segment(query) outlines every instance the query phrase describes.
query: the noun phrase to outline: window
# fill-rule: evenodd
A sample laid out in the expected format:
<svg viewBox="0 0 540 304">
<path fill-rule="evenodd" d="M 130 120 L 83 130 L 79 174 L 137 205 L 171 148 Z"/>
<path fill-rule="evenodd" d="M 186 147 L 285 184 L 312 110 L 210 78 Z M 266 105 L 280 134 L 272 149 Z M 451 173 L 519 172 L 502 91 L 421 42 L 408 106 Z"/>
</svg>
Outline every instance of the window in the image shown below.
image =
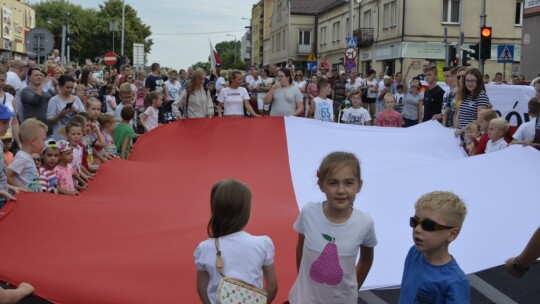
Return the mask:
<svg viewBox="0 0 540 304">
<path fill-rule="evenodd" d="M 371 10 L 368 10 L 364 12 L 363 21 L 364 19 L 364 27 L 367 28 L 372 28 L 372 15 Z"/>
<path fill-rule="evenodd" d="M 300 30 L 299 33 L 299 44 L 302 45 L 310 45 L 311 43 L 311 41 L 310 36 L 311 32 L 306 30 Z"/>
<path fill-rule="evenodd" d="M 320 37 L 320 45 L 325 45 L 327 40 L 327 28 L 326 26 L 321 28 Z"/>
<path fill-rule="evenodd" d="M 333 42 L 339 42 L 341 37 L 340 24 L 339 20 L 338 22 L 333 23 L 332 41 Z"/>
<path fill-rule="evenodd" d="M 396 3 L 397 2 L 394 1 L 387 3 L 384 6 L 384 13 L 383 28 L 388 28 L 396 26 L 396 13 L 397 15 L 396 8 Z"/>
<path fill-rule="evenodd" d="M 460 21 L 460 8 L 461 0 L 443 0 L 443 20 L 441 20 L 445 23 L 459 23 Z"/>
<path fill-rule="evenodd" d="M 275 51 L 275 40 L 274 35 L 272 35 L 271 40 L 271 48 L 273 54 Z"/>
<path fill-rule="evenodd" d="M 523 2 L 521 1 L 517 1 L 516 4 L 515 21 L 515 25 L 520 26 L 522 25 L 523 15 Z"/>
<path fill-rule="evenodd" d="M 281 17 L 282 7 L 282 3 L 280 2 L 281 3 L 277 3 L 277 20 L 278 22 L 281 21 L 282 17 L 281 19 L 282 15 Z"/>
<path fill-rule="evenodd" d="M 276 52 L 281 50 L 281 32 L 280 32 L 276 34 Z"/>
<path fill-rule="evenodd" d="M 283 41 L 282 42 L 282 46 L 283 50 L 285 50 L 287 46 L 287 39 L 286 30 L 283 30 L 282 37 Z"/>
</svg>

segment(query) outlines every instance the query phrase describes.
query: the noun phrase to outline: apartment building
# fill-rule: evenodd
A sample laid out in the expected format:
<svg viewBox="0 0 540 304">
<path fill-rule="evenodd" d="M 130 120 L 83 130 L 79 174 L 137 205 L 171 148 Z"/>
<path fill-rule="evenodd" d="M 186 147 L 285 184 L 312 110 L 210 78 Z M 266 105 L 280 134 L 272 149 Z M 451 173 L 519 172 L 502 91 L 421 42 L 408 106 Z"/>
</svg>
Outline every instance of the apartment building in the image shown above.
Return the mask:
<svg viewBox="0 0 540 304">
<path fill-rule="evenodd" d="M 317 20 L 317 15 L 322 11 L 343 0 L 273 0 L 273 10 L 270 22 L 270 35 L 265 40 L 264 50 L 267 55 L 263 63 L 266 65 L 271 63 L 284 66 L 289 59 L 292 59 L 298 67 L 304 63 L 312 52 L 316 52 L 315 45 L 315 40 Z"/>
<path fill-rule="evenodd" d="M 359 71 L 366 71 L 372 68 L 378 71 L 385 71 L 389 74 L 404 70 L 411 62 L 426 59 L 439 66 L 445 65 L 446 49 L 444 42 L 445 27 L 447 32 L 447 43 L 458 46 L 458 55 L 461 59 L 462 50 L 470 50 L 469 46 L 478 42 L 480 35 L 480 20 L 482 1 L 448 0 L 366 0 L 349 2 L 345 0 L 311 1 L 306 0 L 274 0 L 269 32 L 269 36 L 265 38 L 263 48 L 266 55 L 263 65 L 271 63 L 283 64 L 290 58 L 303 67 L 308 55 L 312 52 L 319 57 L 325 54 L 332 64 L 338 64 L 344 53 L 352 15 L 353 34 L 358 40 L 357 66 Z M 510 74 L 520 72 L 521 44 L 524 0 L 486 0 L 486 25 L 493 27 L 493 33 L 491 59 L 486 61 L 484 71 L 492 76 L 506 67 L 505 73 L 509 79 Z M 498 45 L 514 45 L 514 62 L 505 65 L 497 62 Z M 479 62 L 471 60 L 471 65 L 476 68 Z"/>
<path fill-rule="evenodd" d="M 358 6 L 359 14 L 359 27 L 355 34 L 358 38 L 360 55 L 358 63 L 363 71 L 372 68 L 378 71 L 388 70 L 389 75 L 402 70 L 414 60 L 422 60 L 426 59 L 440 66 L 444 64 L 446 57 L 446 50 L 444 42 L 444 32 L 446 27 L 448 43 L 455 45 L 462 49 L 470 50 L 469 46 L 478 42 L 480 35 L 480 18 L 482 1 L 446 0 L 365 0 Z M 486 25 L 493 28 L 491 59 L 486 61 L 484 71 L 492 76 L 497 72 L 502 72 L 503 64 L 497 63 L 497 55 L 498 45 L 514 45 L 514 63 L 507 65 L 506 75 L 519 71 L 520 46 L 522 23 L 523 1 L 519 0 L 487 0 L 486 11 Z M 471 65 L 477 67 L 479 62 L 470 61 Z M 461 44 L 460 32 L 465 33 Z"/>
<path fill-rule="evenodd" d="M 523 74 L 527 79 L 532 80 L 540 75 L 540 58 L 539 54 L 540 46 L 540 22 L 540 1 L 529 1 L 531 0 L 525 2 L 524 13 L 522 37 L 521 68 L 520 74 Z"/>
<path fill-rule="evenodd" d="M 1 30 L 2 40 L 0 43 L 0 52 L 1 57 L 6 59 L 15 58 L 20 58 L 26 55 L 27 52 L 24 44 L 25 42 L 26 34 L 35 27 L 35 11 L 23 1 L 11 0 L 5 0 L 2 6 L 2 26 Z"/>
</svg>

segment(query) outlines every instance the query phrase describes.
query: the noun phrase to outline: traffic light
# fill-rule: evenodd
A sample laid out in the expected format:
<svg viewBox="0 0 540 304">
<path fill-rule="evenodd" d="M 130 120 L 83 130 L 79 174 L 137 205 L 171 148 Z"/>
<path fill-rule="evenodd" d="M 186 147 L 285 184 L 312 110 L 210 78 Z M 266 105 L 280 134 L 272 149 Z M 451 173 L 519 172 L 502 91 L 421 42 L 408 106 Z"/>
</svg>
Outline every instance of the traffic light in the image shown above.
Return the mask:
<svg viewBox="0 0 540 304">
<path fill-rule="evenodd" d="M 72 32 L 67 32 L 65 38 L 65 42 L 66 46 L 70 46 L 73 45 L 74 37 L 74 33 Z"/>
<path fill-rule="evenodd" d="M 465 50 L 463 50 L 462 53 L 462 66 L 469 66 L 471 65 L 467 62 L 472 58 L 468 56 L 472 52 Z"/>
<path fill-rule="evenodd" d="M 479 43 L 475 43 L 477 44 L 471 45 L 468 47 L 474 51 L 472 51 L 469 52 L 470 56 L 470 58 L 473 58 L 478 61 L 480 57 L 479 56 L 480 52 L 479 51 Z"/>
<path fill-rule="evenodd" d="M 492 27 L 483 26 L 485 27 L 481 27 L 481 40 L 480 44 L 481 44 L 480 58 L 483 60 L 490 59 L 491 57 L 491 49 L 492 31 Z"/>
<path fill-rule="evenodd" d="M 456 46 L 454 46 L 450 45 L 448 50 L 449 50 L 448 56 L 449 64 L 449 65 L 456 66 L 458 65 L 457 54 Z"/>
</svg>

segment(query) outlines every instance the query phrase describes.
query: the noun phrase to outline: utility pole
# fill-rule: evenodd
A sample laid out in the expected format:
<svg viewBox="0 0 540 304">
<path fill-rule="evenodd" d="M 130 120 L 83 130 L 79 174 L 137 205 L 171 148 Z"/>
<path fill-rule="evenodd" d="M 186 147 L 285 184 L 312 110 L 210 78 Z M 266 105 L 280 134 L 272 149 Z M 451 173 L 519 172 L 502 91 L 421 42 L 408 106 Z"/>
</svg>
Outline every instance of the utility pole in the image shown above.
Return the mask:
<svg viewBox="0 0 540 304">
<path fill-rule="evenodd" d="M 449 52 L 448 35 L 448 28 L 446 27 L 444 27 L 444 41 L 443 39 L 445 50 L 445 66 L 449 66 Z"/>
<path fill-rule="evenodd" d="M 482 9 L 480 17 L 480 29 L 482 29 L 485 25 L 486 27 L 486 21 L 487 17 L 486 12 L 486 0 L 482 0 Z M 485 58 L 484 60 L 480 54 L 479 57 L 479 71 L 480 69 L 482 75 L 484 75 L 484 64 Z M 479 51 L 480 50 L 482 50 L 482 39 L 480 39 Z"/>
<path fill-rule="evenodd" d="M 61 53 L 60 55 L 62 64 L 65 64 L 66 40 L 66 26 L 62 26 L 62 31 L 61 48 Z M 49 58 L 46 58 L 46 59 L 47 60 Z M 47 54 L 45 55 L 47 56 Z"/>
<path fill-rule="evenodd" d="M 122 3 L 122 25 L 121 42 L 121 55 L 124 56 L 125 31 L 125 1 L 123 0 Z"/>
<path fill-rule="evenodd" d="M 353 31 L 354 27 L 353 20 L 354 0 L 349 0 L 350 4 L 349 13 L 349 31 L 348 36 L 353 37 Z"/>
</svg>

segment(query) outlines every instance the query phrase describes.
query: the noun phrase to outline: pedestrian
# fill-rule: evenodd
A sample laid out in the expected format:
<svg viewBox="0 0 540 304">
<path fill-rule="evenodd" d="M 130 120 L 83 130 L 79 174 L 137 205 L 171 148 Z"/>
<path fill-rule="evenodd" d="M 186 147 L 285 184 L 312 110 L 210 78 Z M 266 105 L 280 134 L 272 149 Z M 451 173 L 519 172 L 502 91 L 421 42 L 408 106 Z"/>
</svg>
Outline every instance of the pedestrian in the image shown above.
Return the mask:
<svg viewBox="0 0 540 304">
<path fill-rule="evenodd" d="M 245 107 L 250 115 L 254 117 L 261 117 L 253 109 L 250 104 L 250 97 L 247 89 L 241 86 L 244 78 L 243 73 L 238 70 L 233 70 L 230 76 L 229 83 L 229 87 L 223 88 L 219 94 L 217 99 L 218 101 L 217 112 L 220 117 L 245 117 L 244 108 Z"/>
<path fill-rule="evenodd" d="M 456 136 L 461 136 L 464 131 L 464 127 L 469 123 L 476 120 L 480 111 L 489 107 L 490 107 L 490 102 L 485 90 L 482 75 L 479 70 L 475 68 L 470 68 L 465 74 L 464 84 L 457 93 L 461 101 L 458 112 L 458 124 L 455 133 Z"/>
<path fill-rule="evenodd" d="M 304 206 L 293 227 L 298 233 L 298 242 L 296 248 L 296 253 L 298 276 L 289 294 L 289 300 L 291 304 L 304 303 L 358 303 L 358 292 L 366 278 L 373 262 L 374 252 L 374 247 L 377 243 L 373 220 L 368 214 L 353 207 L 357 193 L 361 190 L 362 184 L 360 162 L 354 154 L 343 152 L 333 152 L 324 158 L 317 172 L 318 184 L 319 188 L 326 196 L 326 201 L 317 203 L 310 203 Z"/>
<path fill-rule="evenodd" d="M 144 128 L 145 132 L 148 132 L 154 129 L 159 125 L 158 120 L 159 114 L 159 110 L 162 104 L 162 97 L 161 93 L 156 91 L 151 92 L 146 94 L 144 102 L 144 110 L 140 117 L 141 124 Z"/>
<path fill-rule="evenodd" d="M 214 105 L 209 90 L 205 90 L 204 85 L 204 71 L 200 70 L 196 70 L 193 74 L 190 82 L 186 90 L 182 90 L 177 98 L 172 105 L 172 113 L 178 118 L 204 118 L 206 117 L 211 118 L 214 114 Z M 180 110 L 181 108 L 183 112 L 183 116 Z"/>
<path fill-rule="evenodd" d="M 292 79 L 290 71 L 286 69 L 279 69 L 276 75 L 276 81 L 264 98 L 264 104 L 270 104 L 270 116 L 298 116 L 304 114 L 303 96 L 299 89 L 292 85 Z"/>
<path fill-rule="evenodd" d="M 252 194 L 248 186 L 241 182 L 233 179 L 219 181 L 212 188 L 210 196 L 210 205 L 211 215 L 207 231 L 209 238 L 198 245 L 195 251 L 194 256 L 197 272 L 197 291 L 202 303 L 224 303 L 217 300 L 217 292 L 220 280 L 222 276 L 233 278 L 261 289 L 265 289 L 267 293 L 267 303 L 271 303 L 277 293 L 278 287 L 277 278 L 274 265 L 274 258 L 275 250 L 271 239 L 267 236 L 253 236 L 244 230 L 250 219 Z M 222 269 L 218 269 L 216 260 L 219 254 L 223 262 Z"/>
<path fill-rule="evenodd" d="M 399 304 L 420 303 L 470 303 L 470 285 L 467 277 L 448 250 L 448 245 L 457 238 L 461 230 L 467 211 L 465 204 L 458 196 L 450 192 L 442 191 L 435 191 L 426 194 L 419 198 L 415 205 L 415 215 L 409 219 L 415 246 L 411 247 L 405 260 L 399 299 Z"/>
</svg>

